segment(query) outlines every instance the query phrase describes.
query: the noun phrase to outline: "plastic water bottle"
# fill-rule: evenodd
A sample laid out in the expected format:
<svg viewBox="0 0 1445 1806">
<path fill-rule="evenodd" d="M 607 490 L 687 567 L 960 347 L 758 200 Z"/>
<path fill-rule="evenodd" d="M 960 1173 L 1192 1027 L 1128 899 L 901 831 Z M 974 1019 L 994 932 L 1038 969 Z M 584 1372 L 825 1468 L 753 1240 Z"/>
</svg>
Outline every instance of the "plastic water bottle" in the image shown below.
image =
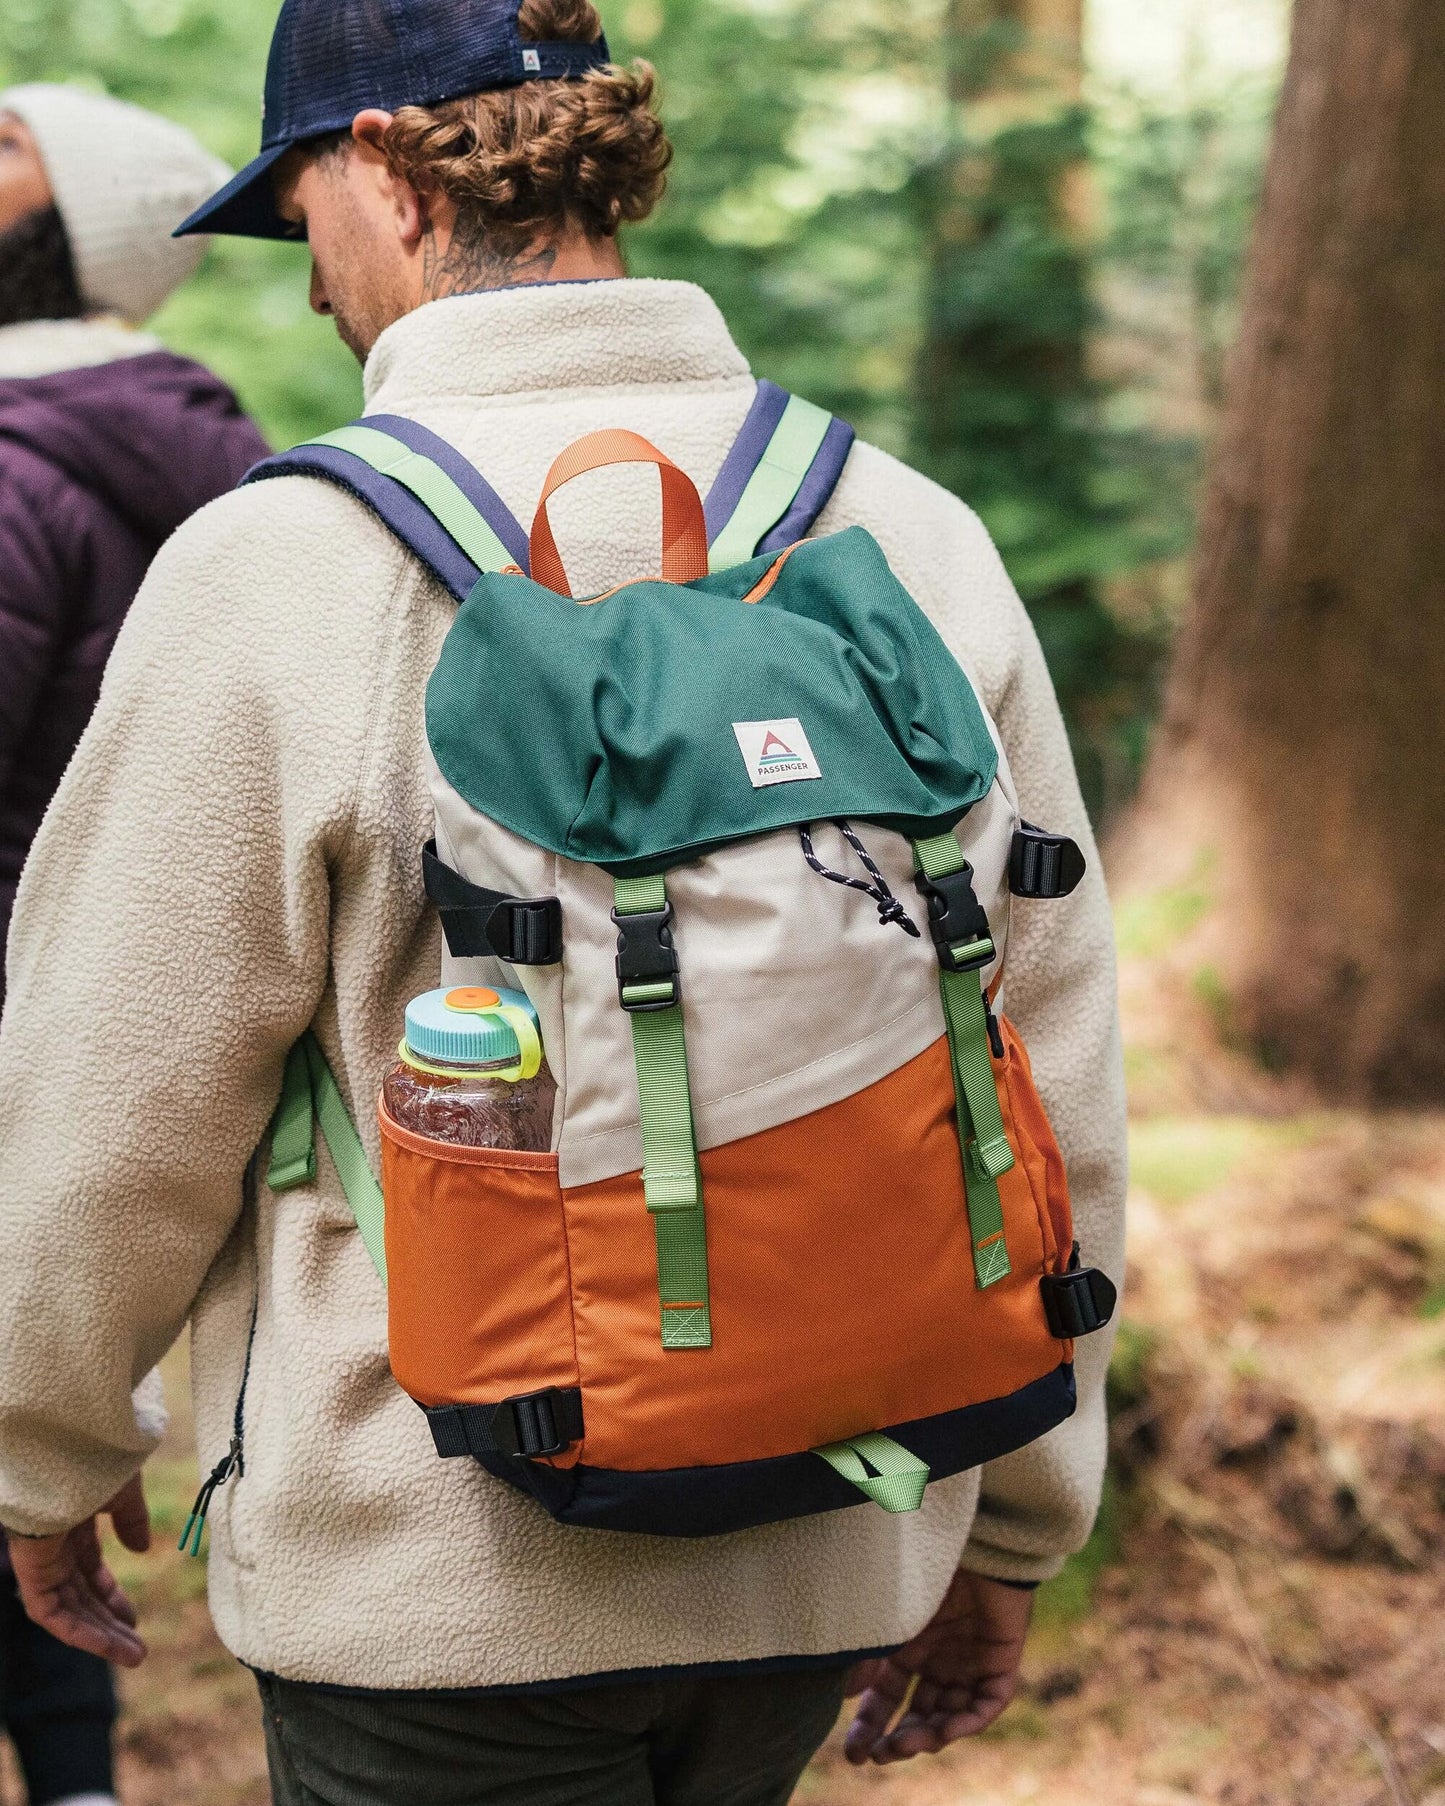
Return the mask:
<svg viewBox="0 0 1445 1806">
<path fill-rule="evenodd" d="M 453 1145 L 542 1153 L 551 1151 L 556 1084 L 545 1062 L 536 1011 L 523 993 L 480 988 L 431 991 L 411 1001 L 406 1012 L 406 1035 L 382 1088 L 385 1109 L 396 1125 L 424 1138 Z"/>
</svg>

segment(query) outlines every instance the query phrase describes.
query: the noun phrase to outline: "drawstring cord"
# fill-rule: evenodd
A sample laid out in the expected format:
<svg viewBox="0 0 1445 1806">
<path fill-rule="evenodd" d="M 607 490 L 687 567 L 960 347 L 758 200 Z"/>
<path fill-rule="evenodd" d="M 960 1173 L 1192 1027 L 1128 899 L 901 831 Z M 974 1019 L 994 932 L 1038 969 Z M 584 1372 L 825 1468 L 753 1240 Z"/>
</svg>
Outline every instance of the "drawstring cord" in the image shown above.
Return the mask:
<svg viewBox="0 0 1445 1806">
<path fill-rule="evenodd" d="M 869 897 L 877 905 L 881 926 L 896 925 L 912 938 L 921 938 L 921 931 L 891 889 L 882 873 L 858 836 L 847 821 L 839 820 L 834 823 L 855 852 L 873 880 L 871 884 L 831 870 L 816 857 L 810 826 L 804 824 L 799 830 L 804 857 L 814 872 L 829 881 L 857 891 Z"/>
</svg>

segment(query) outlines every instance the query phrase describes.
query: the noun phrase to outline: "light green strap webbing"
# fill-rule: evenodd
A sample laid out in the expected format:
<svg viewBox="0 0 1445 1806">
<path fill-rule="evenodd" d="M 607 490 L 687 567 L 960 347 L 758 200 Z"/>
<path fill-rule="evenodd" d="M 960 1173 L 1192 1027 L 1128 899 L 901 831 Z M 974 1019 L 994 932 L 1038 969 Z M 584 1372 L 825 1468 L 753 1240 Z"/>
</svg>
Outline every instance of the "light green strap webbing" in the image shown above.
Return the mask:
<svg viewBox="0 0 1445 1806">
<path fill-rule="evenodd" d="M 323 1052 L 313 1033 L 308 1030 L 291 1050 L 286 1064 L 281 1100 L 271 1127 L 271 1160 L 267 1176 L 269 1189 L 279 1193 L 314 1181 L 316 1174 L 315 1129 L 319 1125 L 362 1240 L 384 1284 L 386 1279 L 383 1195 L 367 1161 L 366 1153 Z"/>
<path fill-rule="evenodd" d="M 402 485 L 422 502 L 467 556 L 484 572 L 498 572 L 513 567 L 516 561 L 463 491 L 439 465 L 381 430 L 351 424 L 307 443 L 331 447 L 351 454 Z"/>
<path fill-rule="evenodd" d="M 929 1477 L 928 1466 L 909 1451 L 882 1433 L 870 1433 L 812 1451 L 886 1511 L 896 1514 L 913 1512 L 921 1507 Z"/>
<path fill-rule="evenodd" d="M 267 1182 L 273 1192 L 281 1192 L 315 1181 L 316 1161 L 314 1141 L 314 1114 L 308 1058 L 304 1041 L 298 1041 L 289 1052 L 284 1073 L 281 1099 L 271 1126 L 271 1156 Z"/>
<path fill-rule="evenodd" d="M 1004 1128 L 993 1067 L 981 979 L 978 972 L 941 971 L 941 991 L 953 1066 L 960 1139 L 964 1150 L 966 1189 L 977 1284 L 982 1290 L 1008 1276 L 1011 1270 L 997 1180 L 1014 1167 L 1015 1159 Z M 934 880 L 961 870 L 966 861 L 953 834 L 915 843 L 915 855 L 925 876 Z M 986 942 L 955 950 L 965 958 L 985 952 Z"/>
<path fill-rule="evenodd" d="M 830 413 L 798 397 L 791 397 L 763 459 L 747 485 L 733 515 L 716 540 L 710 552 L 710 569 L 716 573 L 753 559 L 760 541 L 784 516 L 796 498 L 833 422 Z"/>
<path fill-rule="evenodd" d="M 656 1239 L 662 1344 L 668 1350 L 707 1349 L 712 1345 L 705 1214 L 696 1152 L 682 1010 L 678 1003 L 669 1008 L 631 1012 L 644 1156 L 643 1185 Z M 615 904 L 619 917 L 661 911 L 667 904 L 665 878 L 617 879 Z M 645 1003 L 671 993 L 669 986 L 639 986 L 626 992 L 629 1001 Z"/>
</svg>

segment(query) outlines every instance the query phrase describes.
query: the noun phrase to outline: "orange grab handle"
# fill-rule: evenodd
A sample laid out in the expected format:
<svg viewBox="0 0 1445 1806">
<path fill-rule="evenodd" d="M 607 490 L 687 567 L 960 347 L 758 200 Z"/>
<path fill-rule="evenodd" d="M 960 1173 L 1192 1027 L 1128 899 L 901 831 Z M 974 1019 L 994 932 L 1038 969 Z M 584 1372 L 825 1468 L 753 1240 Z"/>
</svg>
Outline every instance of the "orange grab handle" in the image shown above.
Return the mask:
<svg viewBox="0 0 1445 1806">
<path fill-rule="evenodd" d="M 589 435 L 576 442 L 555 461 L 548 475 L 532 528 L 530 541 L 532 580 L 570 599 L 572 591 L 548 518 L 548 502 L 559 489 L 578 476 L 614 465 L 634 463 L 656 464 L 661 478 L 663 509 L 663 544 L 662 575 L 665 581 L 680 584 L 696 581 L 709 573 L 709 548 L 705 513 L 700 495 L 689 477 L 650 442 L 629 430 L 611 429 Z"/>
</svg>

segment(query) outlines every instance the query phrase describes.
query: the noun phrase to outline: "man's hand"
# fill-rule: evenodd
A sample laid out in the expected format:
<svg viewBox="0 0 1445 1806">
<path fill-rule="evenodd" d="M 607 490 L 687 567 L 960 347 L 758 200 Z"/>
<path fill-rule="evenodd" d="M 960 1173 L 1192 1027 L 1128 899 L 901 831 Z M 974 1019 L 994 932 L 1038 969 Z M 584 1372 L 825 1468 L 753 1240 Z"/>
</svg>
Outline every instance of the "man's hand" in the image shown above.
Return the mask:
<svg viewBox="0 0 1445 1806">
<path fill-rule="evenodd" d="M 862 1664 L 849 1675 L 847 1692 L 863 1695 L 845 1743 L 846 1759 L 858 1766 L 871 1761 L 881 1765 L 939 1751 L 961 1738 L 978 1734 L 994 1722 L 1012 1700 L 1018 1688 L 1019 1668 L 1033 1607 L 1033 1593 L 960 1570 L 933 1620 L 919 1635 L 889 1658 Z M 889 1723 L 904 1704 L 915 1675 L 918 1683 L 904 1715 L 890 1732 Z"/>
<path fill-rule="evenodd" d="M 63 1643 L 125 1667 L 137 1667 L 147 1651 L 136 1630 L 137 1612 L 102 1558 L 97 1517 L 92 1517 L 66 1534 L 44 1538 L 10 1537 L 9 1551 L 21 1598 L 29 1617 Z M 129 1550 L 143 1553 L 151 1544 L 150 1523 L 140 1475 L 135 1476 L 102 1510 L 111 1518 L 118 1539 Z"/>
</svg>

